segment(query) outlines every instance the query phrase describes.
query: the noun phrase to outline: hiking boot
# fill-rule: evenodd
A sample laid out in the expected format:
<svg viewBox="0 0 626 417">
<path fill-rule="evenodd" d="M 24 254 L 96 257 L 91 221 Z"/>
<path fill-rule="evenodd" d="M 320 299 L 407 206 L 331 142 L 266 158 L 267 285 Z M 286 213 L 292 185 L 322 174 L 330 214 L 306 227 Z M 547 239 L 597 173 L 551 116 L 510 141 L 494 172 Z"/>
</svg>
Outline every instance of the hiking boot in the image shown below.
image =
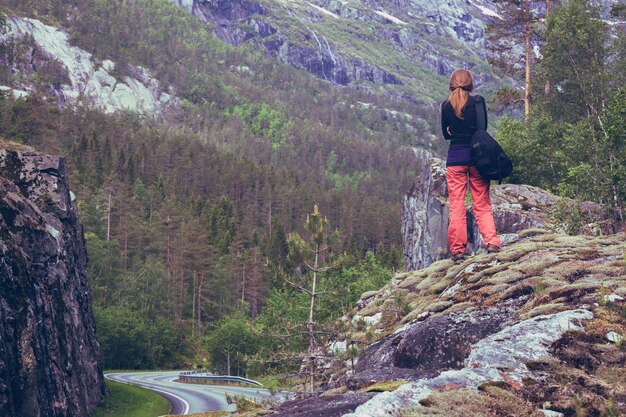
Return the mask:
<svg viewBox="0 0 626 417">
<path fill-rule="evenodd" d="M 453 254 L 452 259 L 453 260 L 455 264 L 459 264 L 463 262 L 466 258 L 466 254 L 460 252 L 458 253 Z"/>
<path fill-rule="evenodd" d="M 500 247 L 492 244 L 487 244 L 486 249 L 487 249 L 487 253 L 497 253 L 500 251 Z"/>
</svg>

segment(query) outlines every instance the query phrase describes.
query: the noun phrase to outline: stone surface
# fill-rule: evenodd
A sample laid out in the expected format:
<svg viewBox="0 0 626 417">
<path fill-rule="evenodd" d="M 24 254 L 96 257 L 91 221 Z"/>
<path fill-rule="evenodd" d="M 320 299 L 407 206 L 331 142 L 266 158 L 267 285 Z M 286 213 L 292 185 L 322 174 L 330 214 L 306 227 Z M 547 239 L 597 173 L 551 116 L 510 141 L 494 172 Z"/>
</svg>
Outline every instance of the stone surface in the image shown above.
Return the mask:
<svg viewBox="0 0 626 417">
<path fill-rule="evenodd" d="M 475 86 L 492 90 L 501 83 L 496 76 L 482 65 L 488 59 L 485 44 L 485 25 L 500 17 L 492 0 L 451 0 L 444 2 L 432 0 L 353 0 L 349 1 L 329 0 L 289 1 L 277 0 L 170 0 L 205 23 L 210 24 L 217 37 L 233 45 L 247 44 L 273 58 L 309 72 L 322 79 L 341 85 L 354 83 L 367 87 L 364 81 L 376 84 L 375 88 L 417 102 L 438 103 L 447 91 L 447 77 L 457 68 L 475 69 Z M 608 5 L 608 0 L 601 0 L 601 5 Z"/>
<path fill-rule="evenodd" d="M 548 410 L 541 410 L 542 413 L 547 417 L 563 417 L 566 416 L 562 413 L 556 411 Z"/>
<path fill-rule="evenodd" d="M 404 270 L 415 270 L 423 268 L 431 264 L 435 261 L 447 257 L 447 233 L 449 210 L 447 203 L 447 192 L 445 168 L 444 163 L 441 159 L 434 158 L 426 162 L 419 179 L 415 181 L 413 186 L 403 200 L 402 233 L 404 240 Z"/>
<path fill-rule="evenodd" d="M 353 361 L 340 357 L 319 376 L 320 389 L 361 390 L 375 382 L 398 380 L 412 381 L 393 392 L 380 394 L 360 406 L 350 416 L 398 415 L 400 408 L 421 407 L 420 400 L 445 391 L 466 390 L 476 391 L 484 383 L 488 387 L 508 390 L 508 395 L 539 410 L 545 408 L 570 416 L 582 405 L 593 415 L 602 415 L 610 398 L 618 413 L 626 413 L 626 398 L 620 373 L 626 372 L 626 352 L 623 347 L 607 340 L 607 331 L 626 335 L 626 320 L 621 313 L 626 306 L 624 301 L 614 297 L 607 303 L 608 295 L 626 295 L 626 275 L 624 271 L 624 233 L 602 236 L 573 236 L 532 229 L 519 232 L 519 238 L 496 254 L 478 254 L 457 265 L 448 259 L 437 261 L 425 269 L 398 274 L 376 294 L 369 293 L 343 321 L 348 327 L 345 337 L 354 347 L 363 347 L 363 353 Z M 379 315 L 383 318 L 365 333 L 362 324 L 350 325 L 353 316 L 372 317 Z M 397 316 L 397 299 L 403 300 L 408 307 Z M 505 410 L 510 401 L 496 393 Z M 318 402 L 320 412 L 333 404 Z"/>
<path fill-rule="evenodd" d="M 351 389 L 358 389 L 377 381 L 404 379 L 414 380 L 437 375 L 445 370 L 462 368 L 465 360 L 470 354 L 472 344 L 499 331 L 503 324 L 508 321 L 520 305 L 516 302 L 508 302 L 493 307 L 439 316 L 428 317 L 423 321 L 409 324 L 399 329 L 391 335 L 369 346 L 359 359 L 353 373 L 347 380 L 347 386 Z"/>
<path fill-rule="evenodd" d="M 619 343 L 623 342 L 624 338 L 618 333 L 613 331 L 611 331 L 607 333 L 606 338 L 610 341 L 614 343 Z"/>
<path fill-rule="evenodd" d="M 588 310 L 573 310 L 546 316 L 540 316 L 506 327 L 501 331 L 474 344 L 471 348 L 472 352 L 462 369 L 446 371 L 433 378 L 423 379 L 403 385 L 395 391 L 382 393 L 356 408 L 353 413 L 343 415 L 347 417 L 372 417 L 393 415 L 404 408 L 415 407 L 422 407 L 420 401 L 436 393 L 452 389 L 476 389 L 483 383 L 495 381 L 515 381 L 519 383 L 526 374 L 527 369 L 525 363 L 545 357 L 551 343 L 557 340 L 568 330 L 582 330 L 581 320 L 590 320 L 594 315 Z"/>
<path fill-rule="evenodd" d="M 22 147 L 10 150 L 0 140 L 0 416 L 87 417 L 105 395 L 102 371 L 99 362 L 99 346 L 95 336 L 95 326 L 86 274 L 87 254 L 75 202 L 71 202 L 64 159 L 40 154 Z"/>
<path fill-rule="evenodd" d="M 269 55 L 283 62 L 307 71 L 323 79 L 343 86 L 358 81 L 367 81 L 378 84 L 399 85 L 415 76 L 415 66 L 434 76 L 447 75 L 460 66 L 473 66 L 478 59 L 486 59 L 482 48 L 485 19 L 491 18 L 484 13 L 492 7 L 488 4 L 478 6 L 457 0 L 442 7 L 440 3 L 429 1 L 378 2 L 360 1 L 313 0 L 305 2 L 242 0 L 230 1 L 170 0 L 210 26 L 219 38 L 234 45 L 253 43 Z M 468 49 L 465 57 L 437 44 L 435 40 L 438 36 L 448 38 L 462 49 L 472 45 L 478 48 Z M 386 59 L 372 55 L 370 49 L 359 44 L 373 42 L 384 46 Z M 479 84 L 493 78 L 487 74 L 477 75 Z M 325 20 L 336 23 L 331 28 L 324 24 Z M 399 65 L 389 64 L 398 61 Z"/>
</svg>

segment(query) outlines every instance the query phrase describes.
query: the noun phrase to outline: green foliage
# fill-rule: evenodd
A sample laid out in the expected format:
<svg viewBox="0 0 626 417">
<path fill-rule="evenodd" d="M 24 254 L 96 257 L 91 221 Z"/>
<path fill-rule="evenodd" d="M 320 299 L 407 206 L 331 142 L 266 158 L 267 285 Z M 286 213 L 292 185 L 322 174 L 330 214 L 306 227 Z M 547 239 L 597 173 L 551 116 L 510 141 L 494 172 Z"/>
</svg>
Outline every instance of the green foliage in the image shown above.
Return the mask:
<svg viewBox="0 0 626 417">
<path fill-rule="evenodd" d="M 94 307 L 94 313 L 97 324 L 97 336 L 101 346 L 102 360 L 105 368 L 112 369 L 147 369 L 151 368 L 175 366 L 176 354 L 179 350 L 176 340 L 176 333 L 168 321 L 162 319 L 154 321 L 132 310 L 118 306 L 108 308 Z"/>
<path fill-rule="evenodd" d="M 106 379 L 105 381 L 109 395 L 105 398 L 105 403 L 98 408 L 90 417 L 153 417 L 159 415 L 165 415 L 170 411 L 171 405 L 168 400 L 159 394 L 144 388 L 112 381 Z"/>
<path fill-rule="evenodd" d="M 208 239 L 211 244 L 215 245 L 222 254 L 227 254 L 230 246 L 236 234 L 236 229 L 234 207 L 233 202 L 226 196 L 222 196 L 217 203 L 209 209 L 208 216 Z"/>
<path fill-rule="evenodd" d="M 498 139 L 513 162 L 513 172 L 510 178 L 510 182 L 519 182 L 536 185 L 543 188 L 552 189 L 558 184 L 560 172 L 564 169 L 562 159 L 564 153 L 560 144 L 561 133 L 558 126 L 547 116 L 539 114 L 531 118 L 531 123 L 528 128 L 523 121 L 512 119 L 506 116 L 501 118 L 497 124 Z"/>
<path fill-rule="evenodd" d="M 321 280 L 319 290 L 325 294 L 316 301 L 315 320 L 323 330 L 326 338 L 333 339 L 339 330 L 335 322 L 343 315 L 351 310 L 364 292 L 379 289 L 391 280 L 392 272 L 389 268 L 384 267 L 372 252 L 368 252 L 364 258 L 358 261 L 344 260 L 345 264 L 341 268 L 328 272 L 325 277 Z M 303 325 L 308 319 L 310 300 L 308 294 L 297 290 L 290 286 L 286 286 L 282 289 L 274 289 L 269 292 L 266 306 L 256 322 L 259 327 L 261 333 L 271 335 L 263 344 L 268 351 L 281 354 L 305 350 L 307 345 L 306 334 L 303 329 Z M 274 370 L 288 370 L 290 366 L 300 366 L 297 362 L 289 363 L 286 361 L 271 365 Z"/>
<path fill-rule="evenodd" d="M 244 315 L 240 313 L 236 313 L 223 319 L 217 324 L 216 328 L 209 333 L 206 338 L 207 349 L 211 356 L 211 363 L 215 372 L 219 372 L 229 375 L 245 376 L 247 373 L 247 366 L 248 356 L 255 354 L 258 349 L 259 338 L 252 328 L 252 325 Z"/>
<path fill-rule="evenodd" d="M 549 14 L 545 35 L 545 44 L 542 51 L 541 72 L 545 79 L 550 82 L 551 90 L 544 100 L 546 109 L 555 120 L 569 122 L 573 122 L 599 113 L 606 98 L 607 90 L 607 78 L 606 67 L 608 31 L 607 25 L 600 19 L 599 11 L 586 0 L 568 0 Z"/>
<path fill-rule="evenodd" d="M 354 306 L 362 294 L 366 292 L 380 289 L 391 280 L 392 274 L 391 270 L 382 265 L 373 252 L 367 252 L 364 258 L 350 266 L 347 266 L 337 271 L 332 273 L 328 280 L 332 283 L 332 288 L 334 296 L 329 298 L 326 302 L 321 303 L 321 307 L 325 312 L 324 316 L 330 319 L 335 319 L 349 312 Z"/>
<path fill-rule="evenodd" d="M 509 118 L 502 118 L 498 124 L 498 137 L 514 162 L 514 171 L 510 181 L 528 183 L 548 189 L 570 198 L 595 201 L 609 205 L 619 214 L 626 200 L 626 146 L 624 120 L 626 113 L 626 88 L 611 88 L 621 76 L 619 71 L 608 77 L 616 63 L 624 61 L 623 32 L 610 45 L 608 26 L 600 20 L 596 10 L 583 0 L 569 0 L 550 13 L 545 34 L 546 39 L 540 70 L 542 78 L 550 88 L 546 93 L 538 98 L 530 123 L 526 125 Z M 576 222 L 566 221 L 577 230 Z M 613 54 L 609 60 L 609 50 Z"/>
<path fill-rule="evenodd" d="M 556 225 L 565 231 L 567 234 L 572 235 L 580 234 L 583 225 L 582 222 L 583 219 L 580 206 L 577 202 L 560 201 L 557 205 L 554 211 L 553 215 L 556 221 Z"/>
<path fill-rule="evenodd" d="M 256 104 L 250 103 L 239 105 L 235 105 L 232 110 L 226 109 L 225 116 L 236 116 L 241 118 L 251 129 L 254 134 L 263 136 L 269 139 L 272 145 L 272 150 L 277 151 L 282 146 L 286 145 L 288 141 L 290 131 L 295 123 L 287 117 L 284 104 L 278 102 L 273 109 L 265 103 Z"/>
<path fill-rule="evenodd" d="M 318 319 L 326 324 L 344 312 L 365 289 L 374 289 L 392 267 L 401 263 L 400 197 L 412 184 L 418 164 L 408 145 L 432 149 L 421 137 L 433 137 L 437 110 L 351 88 L 341 89 L 217 40 L 210 29 L 168 0 L 91 0 L 82 2 L 5 0 L 1 3 L 16 15 L 34 17 L 69 31 L 72 44 L 88 50 L 98 60 L 111 59 L 116 62 L 115 76 L 119 79 L 136 71 L 136 65 L 148 68 L 163 88 L 181 98 L 182 108 L 151 120 L 131 113 L 103 115 L 85 108 L 60 110 L 53 97 L 35 93 L 25 99 L 0 98 L 0 136 L 66 157 L 71 189 L 76 195 L 89 253 L 88 276 L 96 310 L 97 324 L 106 365 L 129 368 L 167 366 L 188 358 L 190 338 L 241 309 L 253 316 L 260 312 L 259 325 L 266 332 L 283 333 L 285 323 L 305 322 L 309 302 L 299 294 L 283 287 L 282 275 L 296 276 L 298 258 L 289 258 L 288 234 L 296 233 L 307 238 L 310 233 L 301 223 L 307 209 L 319 202 L 339 231 L 333 254 L 350 260 L 322 281 L 320 289 L 335 295 L 320 298 Z M 66 82 L 66 74 L 56 61 L 35 73 L 44 92 L 49 85 Z M 258 347 L 291 353 L 303 347 L 297 333 L 286 346 L 264 337 Z M 8 65 L 22 53 L 21 46 L 6 42 L 0 60 Z M 252 363 L 244 358 L 238 366 L 247 372 Z M 402 60 L 403 69 L 416 66 L 407 59 Z M 359 263 L 369 250 L 376 253 Z M 445 89 L 442 79 L 436 78 L 436 84 Z M 391 61 L 384 64 L 391 70 L 395 64 Z"/>
<path fill-rule="evenodd" d="M 326 164 L 325 175 L 334 185 L 338 190 L 342 190 L 346 188 L 349 188 L 354 191 L 358 191 L 360 184 L 372 178 L 372 173 L 368 171 L 356 171 L 346 174 L 342 174 L 338 172 L 337 156 L 335 152 L 331 151 L 326 160 Z"/>
</svg>

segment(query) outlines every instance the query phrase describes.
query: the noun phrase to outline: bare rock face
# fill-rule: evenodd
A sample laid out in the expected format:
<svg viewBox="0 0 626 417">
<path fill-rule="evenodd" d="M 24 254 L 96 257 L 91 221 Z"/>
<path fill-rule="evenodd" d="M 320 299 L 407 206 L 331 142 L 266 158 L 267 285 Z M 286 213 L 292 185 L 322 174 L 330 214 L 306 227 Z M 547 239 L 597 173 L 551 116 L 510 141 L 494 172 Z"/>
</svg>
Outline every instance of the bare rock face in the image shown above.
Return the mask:
<svg viewBox="0 0 626 417">
<path fill-rule="evenodd" d="M 211 25 L 217 37 L 230 44 L 239 45 L 251 40 L 257 40 L 258 45 L 270 56 L 292 66 L 309 72 L 322 79 L 341 85 L 345 85 L 358 80 L 384 84 L 402 84 L 397 76 L 363 59 L 346 56 L 333 50 L 333 46 L 323 34 L 308 30 L 303 43 L 295 42 L 281 32 L 279 27 L 271 23 L 272 19 L 268 19 L 269 13 L 261 2 L 245 0 L 228 1 L 222 0 L 171 0 L 203 22 Z M 316 8 L 309 3 L 308 7 L 316 13 Z M 284 14 L 291 13 L 288 8 L 280 12 Z"/>
<path fill-rule="evenodd" d="M 362 346 L 362 353 L 356 358 L 339 357 L 331 367 L 333 375 L 319 387 L 328 394 L 342 392 L 339 400 L 355 410 L 335 412 L 333 397 L 325 396 L 283 404 L 280 415 L 295 415 L 314 403 L 318 413 L 305 415 L 367 417 L 412 414 L 450 416 L 449 410 L 462 404 L 467 395 L 485 399 L 483 393 L 499 387 L 494 405 L 476 412 L 461 409 L 459 415 L 495 415 L 511 402 L 528 404 L 532 411 L 506 414 L 539 417 L 547 410 L 573 416 L 582 405 L 592 415 L 602 415 L 611 399 L 614 415 L 626 415 L 626 398 L 620 378 L 604 378 L 605 373 L 618 374 L 626 371 L 626 352 L 609 329 L 620 335 L 626 334 L 626 320 L 621 314 L 626 306 L 626 276 L 624 272 L 624 233 L 605 236 L 571 235 L 533 229 L 518 233 L 520 238 L 497 253 L 479 253 L 458 265 L 447 259 L 435 262 L 427 268 L 399 274 L 377 292 L 367 292 L 344 322 L 349 323 L 358 316 L 359 320 L 338 344 Z M 380 393 L 369 399 L 362 396 L 362 391 L 380 391 L 396 389 Z M 451 402 L 447 408 L 433 405 L 432 398 Z M 400 310 L 395 300 L 403 300 L 405 308 Z M 399 382 L 397 390 L 390 381 Z"/>
<path fill-rule="evenodd" d="M 462 369 L 445 371 L 433 378 L 423 379 L 403 385 L 394 392 L 385 392 L 360 405 L 352 414 L 344 414 L 344 417 L 357 417 L 366 415 L 370 417 L 394 415 L 402 409 L 413 407 L 418 409 L 424 407 L 420 401 L 450 387 L 470 389 L 477 389 L 480 384 L 506 381 L 520 384 L 523 377 L 530 374 L 525 364 L 545 357 L 549 354 L 548 347 L 567 331 L 582 330 L 582 321 L 593 319 L 593 314 L 586 310 L 571 310 L 551 315 L 539 316 L 505 328 L 501 331 L 473 345 L 471 354 Z"/>
<path fill-rule="evenodd" d="M 616 233 L 618 228 L 617 223 L 608 216 L 606 208 L 599 204 L 587 202 L 577 206 L 572 202 L 554 195 L 537 187 L 515 184 L 491 185 L 491 198 L 496 231 L 505 245 L 517 239 L 517 233 L 523 230 L 534 229 L 559 230 L 569 228 L 568 219 L 558 219 L 558 210 L 576 210 L 579 232 L 591 234 L 609 234 Z M 417 270 L 428 266 L 434 262 L 448 257 L 447 236 L 449 213 L 444 160 L 433 158 L 425 164 L 422 173 L 403 200 L 402 232 L 405 244 L 404 257 L 404 266 L 407 271 Z M 471 207 L 467 208 L 468 253 L 480 251 L 483 247 L 482 240 Z"/>
<path fill-rule="evenodd" d="M 449 314 L 451 315 L 429 317 L 424 321 L 409 324 L 400 328 L 391 336 L 383 339 L 369 346 L 365 352 L 359 359 L 353 374 L 348 377 L 347 386 L 351 389 L 359 389 L 375 382 L 402 379 L 415 380 L 421 378 L 431 378 L 446 370 L 464 368 L 464 362 L 469 355 L 473 344 L 499 331 L 519 307 L 518 300 L 501 303 L 493 307 Z"/>
<path fill-rule="evenodd" d="M 447 205 L 447 192 L 445 166 L 442 160 L 435 158 L 425 164 L 421 175 L 404 199 L 403 204 L 402 231 L 405 246 L 404 255 L 404 262 L 405 270 L 415 270 L 423 268 L 431 264 L 435 261 L 447 257 L 447 231 L 449 215 L 449 209 Z"/>
<path fill-rule="evenodd" d="M 62 158 L 39 154 L 26 147 L 8 145 L 0 141 L 0 416 L 57 417 L 87 417 L 103 399 L 104 389 L 102 370 L 99 361 L 99 345 L 96 339 L 95 326 L 86 274 L 87 255 L 80 221 L 68 187 L 65 164 Z"/>
</svg>

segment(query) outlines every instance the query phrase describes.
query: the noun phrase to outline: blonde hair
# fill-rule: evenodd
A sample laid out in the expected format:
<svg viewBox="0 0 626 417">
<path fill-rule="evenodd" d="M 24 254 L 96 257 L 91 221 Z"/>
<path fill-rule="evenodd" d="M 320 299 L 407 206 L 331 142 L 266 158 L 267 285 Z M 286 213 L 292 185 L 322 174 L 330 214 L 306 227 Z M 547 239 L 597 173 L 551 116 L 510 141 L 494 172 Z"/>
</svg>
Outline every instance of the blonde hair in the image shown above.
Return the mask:
<svg viewBox="0 0 626 417">
<path fill-rule="evenodd" d="M 462 112 L 469 100 L 469 93 L 474 89 L 472 75 L 468 70 L 462 69 L 457 69 L 452 73 L 449 84 L 451 92 L 449 100 L 454 110 L 455 114 L 459 119 L 463 119 L 463 115 Z"/>
</svg>

